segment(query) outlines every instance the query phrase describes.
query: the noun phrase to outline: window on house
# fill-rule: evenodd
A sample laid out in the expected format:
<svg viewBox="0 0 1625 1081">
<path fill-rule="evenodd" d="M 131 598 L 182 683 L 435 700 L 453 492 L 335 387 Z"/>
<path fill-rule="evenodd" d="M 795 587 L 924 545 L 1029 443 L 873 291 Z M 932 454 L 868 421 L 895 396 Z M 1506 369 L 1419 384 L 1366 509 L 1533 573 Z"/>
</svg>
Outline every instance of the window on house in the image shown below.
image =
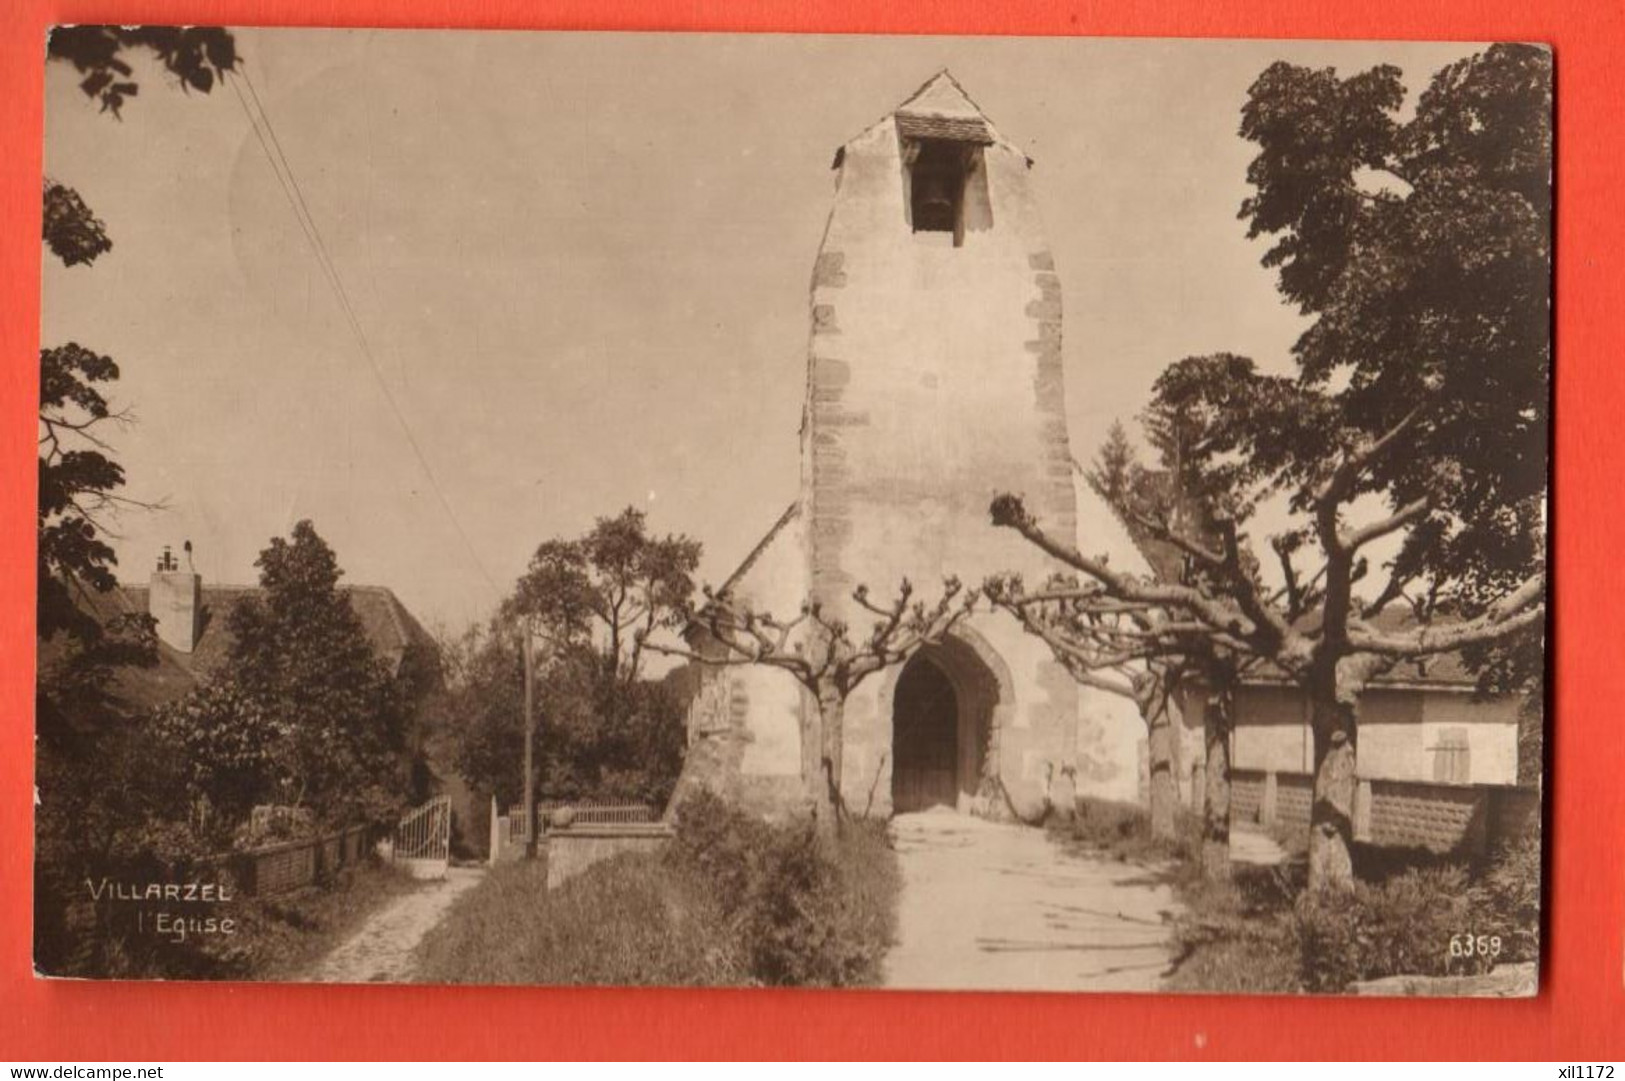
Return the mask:
<svg viewBox="0 0 1625 1081">
<path fill-rule="evenodd" d="M 1466 784 L 1471 782 L 1470 746 L 1466 727 L 1454 727 L 1440 729 L 1433 747 L 1433 779 L 1437 782 L 1451 784 Z"/>
</svg>

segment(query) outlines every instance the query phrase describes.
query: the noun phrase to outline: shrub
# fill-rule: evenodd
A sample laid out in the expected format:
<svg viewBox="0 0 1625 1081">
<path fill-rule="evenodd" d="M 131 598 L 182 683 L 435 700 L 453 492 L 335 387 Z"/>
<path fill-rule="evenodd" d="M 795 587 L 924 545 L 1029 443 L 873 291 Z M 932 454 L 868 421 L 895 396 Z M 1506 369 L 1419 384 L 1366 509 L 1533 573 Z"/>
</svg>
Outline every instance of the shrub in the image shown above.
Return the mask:
<svg viewBox="0 0 1625 1081">
<path fill-rule="evenodd" d="M 1478 889 L 1478 925 L 1487 928 L 1485 933 L 1500 934 L 1503 942 L 1503 951 L 1497 960 L 1504 963 L 1538 960 L 1540 940 L 1542 861 L 1541 836 L 1537 825 L 1493 857 Z"/>
<path fill-rule="evenodd" d="M 1093 849 L 1106 851 L 1123 861 L 1199 860 L 1201 848 L 1201 821 L 1182 806 L 1176 811 L 1175 836 L 1171 838 L 1153 837 L 1150 816 L 1146 809 L 1136 804 L 1092 798 L 1080 798 L 1077 803 L 1075 816 L 1068 822 L 1057 823 L 1054 827 L 1063 838 Z"/>
<path fill-rule="evenodd" d="M 884 952 L 891 943 L 894 926 L 892 910 L 897 894 L 896 873 L 887 881 L 884 868 L 893 866 L 891 859 L 876 859 L 877 848 L 890 855 L 881 832 L 850 823 L 835 844 L 819 840 L 809 823 L 777 831 L 760 867 L 743 923 L 754 978 L 765 984 L 800 986 L 851 986 L 878 983 Z M 880 882 L 867 881 L 878 873 Z"/>
<path fill-rule="evenodd" d="M 628 853 L 598 864 L 550 891 L 546 887 L 545 860 L 512 862 L 494 868 L 480 885 L 458 900 L 446 919 L 419 946 L 419 977 L 428 981 L 490 984 L 621 985 L 713 985 L 747 983 L 744 960 L 732 939 L 716 893 L 701 879 L 650 854 Z"/>
<path fill-rule="evenodd" d="M 882 956 L 892 938 L 895 901 L 900 886 L 882 825 L 849 820 L 835 843 L 820 840 L 809 821 L 772 826 L 733 807 L 710 792 L 700 791 L 678 809 L 676 838 L 667 855 L 668 863 L 693 870 L 713 883 L 750 961 L 751 977 L 758 983 L 801 986 L 844 986 L 878 981 Z"/>
<path fill-rule="evenodd" d="M 773 840 L 773 828 L 764 822 L 733 807 L 703 787 L 687 798 L 677 810 L 675 837 L 667 852 L 667 863 L 695 869 L 714 883 L 726 907 L 732 912 L 747 901 Z"/>
<path fill-rule="evenodd" d="M 1465 870 L 1457 866 L 1412 869 L 1378 884 L 1356 882 L 1352 888 L 1302 893 L 1295 907 L 1295 924 L 1300 956 L 1300 978 L 1306 991 L 1340 992 L 1354 982 L 1399 974 L 1430 975 L 1468 974 L 1485 968 L 1482 958 L 1451 958 L 1449 939 L 1474 928 L 1475 901 Z"/>
<path fill-rule="evenodd" d="M 851 986 L 877 983 L 884 953 L 892 939 L 900 877 L 882 824 L 851 821 L 836 842 L 821 840 L 805 822 L 771 826 L 739 811 L 708 792 L 687 799 L 678 812 L 675 838 L 662 854 L 626 854 L 590 868 L 550 892 L 541 861 L 500 866 L 458 903 L 422 946 L 420 971 L 424 979 L 453 982 L 520 983 Z"/>
</svg>

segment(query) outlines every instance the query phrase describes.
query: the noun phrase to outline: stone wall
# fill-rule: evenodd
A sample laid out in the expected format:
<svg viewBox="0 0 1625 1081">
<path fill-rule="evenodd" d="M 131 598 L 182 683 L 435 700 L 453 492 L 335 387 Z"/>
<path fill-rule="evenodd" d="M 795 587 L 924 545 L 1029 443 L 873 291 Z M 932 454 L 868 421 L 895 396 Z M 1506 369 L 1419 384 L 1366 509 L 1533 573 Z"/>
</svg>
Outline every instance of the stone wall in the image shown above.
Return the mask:
<svg viewBox="0 0 1625 1081">
<path fill-rule="evenodd" d="M 1355 840 L 1383 847 L 1422 849 L 1437 853 L 1476 857 L 1498 845 L 1513 841 L 1539 822 L 1540 793 L 1510 786 L 1450 785 L 1403 781 L 1361 780 L 1355 804 Z M 1308 832 L 1312 799 L 1312 777 L 1307 774 L 1268 773 L 1254 770 L 1237 770 L 1232 772 L 1231 817 L 1232 824 L 1255 824 L 1293 835 Z"/>
<path fill-rule="evenodd" d="M 664 824 L 575 825 L 565 829 L 550 830 L 545 837 L 545 849 L 547 887 L 551 889 L 586 870 L 591 866 L 627 852 L 658 852 L 672 837 L 671 828 Z"/>
</svg>

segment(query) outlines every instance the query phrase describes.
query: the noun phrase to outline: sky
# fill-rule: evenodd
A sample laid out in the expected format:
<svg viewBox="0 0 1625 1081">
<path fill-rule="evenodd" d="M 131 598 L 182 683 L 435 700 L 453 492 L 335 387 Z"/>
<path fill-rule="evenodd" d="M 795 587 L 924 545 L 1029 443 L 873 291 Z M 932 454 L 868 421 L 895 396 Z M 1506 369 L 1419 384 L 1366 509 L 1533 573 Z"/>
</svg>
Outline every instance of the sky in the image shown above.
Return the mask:
<svg viewBox="0 0 1625 1081">
<path fill-rule="evenodd" d="M 71 68 L 47 65 L 46 176 L 76 188 L 106 225 L 115 247 L 89 268 L 45 260 L 42 344 L 75 341 L 117 359 L 122 375 L 111 396 L 135 418 L 109 435 L 133 496 L 165 508 L 122 513 L 115 526 L 120 578 L 143 583 L 160 549 L 190 540 L 205 583 L 253 583 L 257 552 L 306 517 L 336 550 L 348 582 L 390 586 L 427 625 L 453 632 L 488 615 L 544 538 L 577 535 L 629 504 L 646 510 L 653 531 L 686 533 L 704 542 L 701 576 L 716 583 L 733 569 L 797 493 L 810 274 L 833 194 L 833 152 L 946 66 L 1007 139 L 1026 150 L 1063 288 L 1067 409 L 1074 457 L 1088 461 L 1115 417 L 1132 422 L 1161 368 L 1183 356 L 1229 350 L 1284 372 L 1304 320 L 1284 303 L 1237 213 L 1253 148 L 1236 133 L 1248 85 L 1275 59 L 1351 72 L 1388 62 L 1402 68 L 1412 95 L 1471 44 L 272 30 L 235 30 L 249 81 L 186 94 L 152 64 L 137 61 L 141 90 L 116 120 L 79 92 Z M 256 92 L 369 346 L 359 344 L 248 118 Z"/>
</svg>

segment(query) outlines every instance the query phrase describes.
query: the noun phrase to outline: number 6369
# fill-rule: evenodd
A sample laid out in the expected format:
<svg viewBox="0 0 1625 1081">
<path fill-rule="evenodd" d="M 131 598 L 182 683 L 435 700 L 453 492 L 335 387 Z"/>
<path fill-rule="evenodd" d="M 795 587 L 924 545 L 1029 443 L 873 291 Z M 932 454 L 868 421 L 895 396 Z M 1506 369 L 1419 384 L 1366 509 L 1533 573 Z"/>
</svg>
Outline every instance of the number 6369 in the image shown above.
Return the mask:
<svg viewBox="0 0 1625 1081">
<path fill-rule="evenodd" d="M 1502 952 L 1503 944 L 1500 935 L 1476 934 L 1455 934 L 1449 939 L 1448 954 L 1450 958 L 1463 958 L 1480 957 L 1495 958 Z"/>
</svg>

